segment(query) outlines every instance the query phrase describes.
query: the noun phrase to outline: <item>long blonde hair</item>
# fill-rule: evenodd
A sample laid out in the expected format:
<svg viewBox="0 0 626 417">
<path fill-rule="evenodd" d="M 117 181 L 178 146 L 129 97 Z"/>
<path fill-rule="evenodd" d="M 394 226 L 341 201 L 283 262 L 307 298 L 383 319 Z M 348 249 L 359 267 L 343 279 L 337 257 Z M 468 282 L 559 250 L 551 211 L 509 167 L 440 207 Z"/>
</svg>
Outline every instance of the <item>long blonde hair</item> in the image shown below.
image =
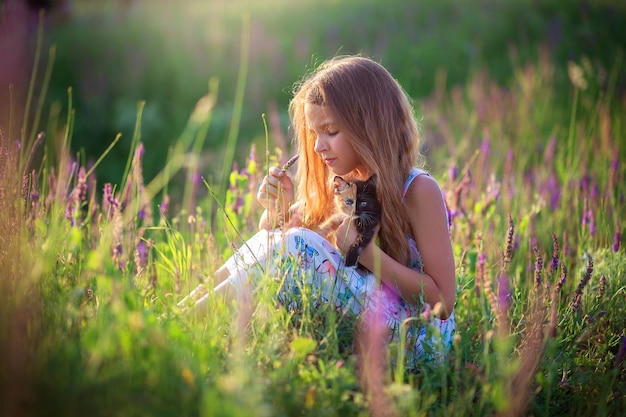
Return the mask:
<svg viewBox="0 0 626 417">
<path fill-rule="evenodd" d="M 379 241 L 381 249 L 398 261 L 408 265 L 409 251 L 406 234 L 410 232 L 409 222 L 403 210 L 397 210 L 403 206 L 402 197 L 403 186 L 409 175 L 411 168 L 421 163 L 422 158 L 419 148 L 419 134 L 410 100 L 400 85 L 383 66 L 368 58 L 356 56 L 334 58 L 322 64 L 295 87 L 294 96 L 289 106 L 289 111 L 294 132 L 294 140 L 300 155 L 296 176 L 297 190 L 296 200 L 303 209 L 302 220 L 304 227 L 314 229 L 322 223 L 334 209 L 331 171 L 314 151 L 315 136 L 310 130 L 305 120 L 304 107 L 306 103 L 331 107 L 340 125 L 353 139 L 352 146 L 360 156 L 365 172 L 355 172 L 354 177 L 363 179 L 367 175 L 377 173 L 377 195 L 382 207 Z"/>
</svg>

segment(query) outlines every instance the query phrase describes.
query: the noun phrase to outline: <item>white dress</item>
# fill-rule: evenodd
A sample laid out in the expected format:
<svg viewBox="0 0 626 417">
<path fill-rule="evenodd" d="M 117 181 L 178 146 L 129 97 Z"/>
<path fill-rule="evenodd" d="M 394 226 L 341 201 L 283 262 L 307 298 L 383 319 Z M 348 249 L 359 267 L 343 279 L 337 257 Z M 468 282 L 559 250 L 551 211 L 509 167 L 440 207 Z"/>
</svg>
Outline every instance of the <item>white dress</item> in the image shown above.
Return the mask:
<svg viewBox="0 0 626 417">
<path fill-rule="evenodd" d="M 230 273 L 229 282 L 236 287 L 257 275 L 250 272 L 260 270 L 259 265 L 271 269 L 265 273 L 274 274 L 282 272 L 285 279 L 279 295 L 279 301 L 288 307 L 295 307 L 305 284 L 311 292 L 311 298 L 319 303 L 333 303 L 344 312 L 358 315 L 368 310 L 375 310 L 390 329 L 390 342 L 403 343 L 404 349 L 405 367 L 410 369 L 415 367 L 416 360 L 423 357 L 441 359 L 450 347 L 455 330 L 454 311 L 445 321 L 432 316 L 427 322 L 419 318 L 425 307 L 418 299 L 416 303 L 409 303 L 388 286 L 380 281 L 370 272 L 361 268 L 344 266 L 342 256 L 336 247 L 313 231 L 303 228 L 292 228 L 283 232 L 279 228 L 273 231 L 261 230 L 251 238 L 229 258 L 225 264 Z M 409 267 L 423 273 L 423 264 L 415 241 L 407 236 L 411 254 Z M 404 187 L 403 198 L 412 182 L 418 175 L 430 175 L 425 171 L 414 167 Z"/>
</svg>

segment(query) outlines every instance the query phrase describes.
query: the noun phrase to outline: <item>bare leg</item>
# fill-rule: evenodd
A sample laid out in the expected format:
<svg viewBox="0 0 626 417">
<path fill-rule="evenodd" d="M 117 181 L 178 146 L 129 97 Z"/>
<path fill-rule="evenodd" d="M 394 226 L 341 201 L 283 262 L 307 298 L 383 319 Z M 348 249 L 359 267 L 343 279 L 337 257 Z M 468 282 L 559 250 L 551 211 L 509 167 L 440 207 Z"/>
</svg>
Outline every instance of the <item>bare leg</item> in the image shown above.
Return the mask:
<svg viewBox="0 0 626 417">
<path fill-rule="evenodd" d="M 239 292 L 228 279 L 230 272 L 224 265 L 215 272 L 213 278 L 213 282 L 215 286 L 213 290 L 213 294 L 228 303 L 238 298 Z M 195 304 L 190 308 L 196 317 L 201 317 L 207 314 L 208 302 L 210 295 L 206 289 L 205 284 L 201 284 L 187 297 L 180 302 L 194 300 Z M 196 293 L 196 297 L 192 297 L 192 293 Z M 247 287 L 245 290 L 249 290 Z"/>
<path fill-rule="evenodd" d="M 181 308 L 185 313 L 189 309 L 193 309 L 195 314 L 206 313 L 206 307 L 209 296 L 207 286 L 212 284 L 215 285 L 214 292 L 226 294 L 233 291 L 228 289 L 229 285 L 227 279 L 229 275 L 228 269 L 224 266 L 222 266 L 213 274 L 213 279 L 207 278 L 204 282 L 200 284 L 185 297 L 177 303 L 177 307 Z"/>
</svg>

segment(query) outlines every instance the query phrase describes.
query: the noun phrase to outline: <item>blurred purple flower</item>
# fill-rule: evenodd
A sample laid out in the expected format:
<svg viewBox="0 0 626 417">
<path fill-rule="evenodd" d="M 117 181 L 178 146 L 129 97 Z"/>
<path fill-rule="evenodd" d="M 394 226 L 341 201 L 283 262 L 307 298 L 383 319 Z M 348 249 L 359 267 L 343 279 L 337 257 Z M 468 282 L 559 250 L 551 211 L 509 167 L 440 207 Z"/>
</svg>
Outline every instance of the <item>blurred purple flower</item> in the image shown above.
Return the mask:
<svg viewBox="0 0 626 417">
<path fill-rule="evenodd" d="M 618 153 L 617 152 L 611 164 L 611 170 L 614 171 L 618 171 L 619 167 L 619 162 L 620 162 Z"/>
<path fill-rule="evenodd" d="M 596 228 L 595 217 L 594 213 L 592 209 L 589 209 L 587 214 L 589 229 L 591 236 L 595 236 L 596 234 Z"/>
<path fill-rule="evenodd" d="M 505 264 L 509 263 L 511 262 L 514 250 L 514 231 L 515 229 L 512 217 L 509 213 L 508 218 L 508 223 L 507 236 L 506 240 L 503 260 Z"/>
<path fill-rule="evenodd" d="M 599 284 L 598 293 L 598 297 L 601 298 L 604 294 L 606 290 L 606 277 L 605 275 L 601 275 Z"/>
<path fill-rule="evenodd" d="M 136 246 L 135 260 L 136 264 L 139 269 L 143 269 L 147 267 L 148 263 L 149 250 L 149 246 L 144 239 L 139 239 L 139 240 Z"/>
<path fill-rule="evenodd" d="M 449 178 L 451 182 L 455 181 L 458 177 L 459 171 L 458 172 L 458 167 L 454 164 L 452 164 L 449 168 L 448 175 L 449 173 Z"/>
<path fill-rule="evenodd" d="M 85 168 L 81 166 L 79 169 L 77 176 L 77 181 L 74 189 L 72 193 L 72 197 L 75 203 L 79 204 L 86 200 L 87 190 L 86 173 Z"/>
<path fill-rule="evenodd" d="M 547 191 L 550 197 L 550 206 L 553 211 L 558 209 L 560 202 L 561 196 L 561 192 L 559 184 L 557 178 L 553 172 L 548 179 L 547 184 Z"/>
<path fill-rule="evenodd" d="M 491 146 L 490 139 L 487 137 L 485 137 L 481 143 L 480 149 L 482 154 L 486 156 L 484 157 L 488 157 L 490 155 L 491 151 Z"/>
<path fill-rule="evenodd" d="M 503 274 L 498 279 L 498 308 L 500 312 L 508 312 L 511 303 L 512 297 L 508 277 Z"/>
<path fill-rule="evenodd" d="M 193 183 L 194 185 L 198 185 L 202 183 L 202 175 L 198 172 L 196 171 L 193 175 Z"/>
<path fill-rule="evenodd" d="M 234 212 L 239 214 L 240 210 L 243 206 L 244 205 L 244 201 L 242 197 L 237 197 L 235 201 L 234 208 L 233 206 Z"/>
<path fill-rule="evenodd" d="M 553 246 L 553 250 L 552 257 L 550 265 L 550 273 L 554 273 L 557 269 L 559 264 L 559 246 L 558 239 L 555 233 L 553 232 L 551 236 L 552 236 Z"/>
<path fill-rule="evenodd" d="M 168 194 L 164 194 L 163 197 L 161 204 L 159 206 L 160 212 L 163 217 L 166 217 L 168 213 L 169 205 L 170 201 L 169 196 Z"/>
<path fill-rule="evenodd" d="M 69 220 L 71 225 L 71 226 L 75 226 L 74 209 L 74 205 L 72 201 L 73 200 L 69 200 L 66 205 L 65 216 L 65 218 Z"/>
<path fill-rule="evenodd" d="M 618 231 L 614 234 L 613 240 L 612 247 L 613 252 L 617 253 L 619 251 L 621 242 L 621 233 L 622 232 Z"/>
</svg>

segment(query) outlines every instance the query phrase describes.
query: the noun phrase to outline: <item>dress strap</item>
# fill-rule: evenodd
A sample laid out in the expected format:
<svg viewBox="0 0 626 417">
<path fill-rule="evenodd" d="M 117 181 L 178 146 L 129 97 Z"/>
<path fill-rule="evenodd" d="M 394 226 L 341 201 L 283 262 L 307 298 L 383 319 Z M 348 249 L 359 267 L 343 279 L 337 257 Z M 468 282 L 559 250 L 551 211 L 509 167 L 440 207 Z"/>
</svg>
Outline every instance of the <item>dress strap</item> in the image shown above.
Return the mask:
<svg viewBox="0 0 626 417">
<path fill-rule="evenodd" d="M 426 171 L 422 169 L 418 168 L 412 168 L 412 169 L 409 176 L 404 185 L 402 196 L 403 200 L 404 199 L 413 180 L 419 176 L 422 175 L 426 175 L 430 176 L 430 174 Z"/>
</svg>

